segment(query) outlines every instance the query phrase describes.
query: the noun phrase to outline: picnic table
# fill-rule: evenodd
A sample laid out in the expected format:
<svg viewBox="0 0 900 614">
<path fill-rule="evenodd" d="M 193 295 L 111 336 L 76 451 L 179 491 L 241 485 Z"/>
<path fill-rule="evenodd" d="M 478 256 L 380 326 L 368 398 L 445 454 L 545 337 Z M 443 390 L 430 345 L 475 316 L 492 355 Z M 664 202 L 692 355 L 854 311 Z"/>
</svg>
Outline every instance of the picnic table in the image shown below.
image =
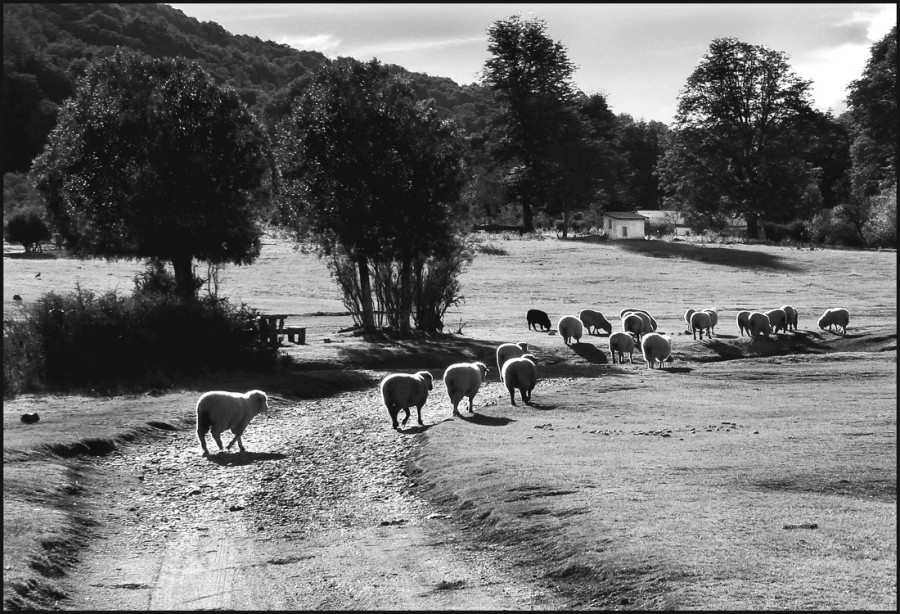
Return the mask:
<svg viewBox="0 0 900 614">
<path fill-rule="evenodd" d="M 286 335 L 289 342 L 297 344 L 305 344 L 306 336 L 306 328 L 297 326 L 286 327 L 284 323 L 286 319 L 300 314 L 259 314 L 259 327 L 261 339 L 269 343 L 274 347 L 279 346 L 279 339 L 281 335 Z"/>
</svg>

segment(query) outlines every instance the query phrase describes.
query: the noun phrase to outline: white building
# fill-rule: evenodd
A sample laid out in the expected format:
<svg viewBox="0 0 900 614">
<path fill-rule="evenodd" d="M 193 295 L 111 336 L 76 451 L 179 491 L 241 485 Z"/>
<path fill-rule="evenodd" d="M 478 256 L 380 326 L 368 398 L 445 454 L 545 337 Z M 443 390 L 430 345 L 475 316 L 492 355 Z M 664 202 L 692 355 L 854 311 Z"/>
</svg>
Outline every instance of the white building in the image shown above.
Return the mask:
<svg viewBox="0 0 900 614">
<path fill-rule="evenodd" d="M 638 213 L 630 212 L 606 212 L 602 214 L 603 230 L 609 235 L 610 239 L 643 239 L 645 236 L 645 229 L 646 217 Z"/>
</svg>

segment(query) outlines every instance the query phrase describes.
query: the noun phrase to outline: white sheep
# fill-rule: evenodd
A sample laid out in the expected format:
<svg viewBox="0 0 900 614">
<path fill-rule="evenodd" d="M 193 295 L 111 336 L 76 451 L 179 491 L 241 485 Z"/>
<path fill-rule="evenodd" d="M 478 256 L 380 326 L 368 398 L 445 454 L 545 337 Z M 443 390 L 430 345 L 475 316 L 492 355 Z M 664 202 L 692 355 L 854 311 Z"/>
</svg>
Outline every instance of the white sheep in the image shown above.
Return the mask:
<svg viewBox="0 0 900 614">
<path fill-rule="evenodd" d="M 566 316 L 563 316 L 559 319 L 557 327 L 558 332 L 562 337 L 566 345 L 570 345 L 570 340 L 573 339 L 578 343 L 583 334 L 583 325 L 579 318 L 570 314 Z"/>
<path fill-rule="evenodd" d="M 626 313 L 622 320 L 623 333 L 630 333 L 634 335 L 638 342 L 640 341 L 644 333 L 645 321 L 635 313 Z"/>
<path fill-rule="evenodd" d="M 700 340 L 703 340 L 703 331 L 707 331 L 707 336 L 711 338 L 711 332 L 712 320 L 709 312 L 703 311 L 697 311 L 691 315 L 690 327 L 693 334 L 693 338 L 696 339 L 698 329 L 700 332 Z"/>
<path fill-rule="evenodd" d="M 523 342 L 517 344 L 509 343 L 505 343 L 498 346 L 496 353 L 496 358 L 498 371 L 501 375 L 501 381 L 503 381 L 502 374 L 502 368 L 504 363 L 509 359 L 519 357 L 528 352 L 528 348 L 527 343 Z"/>
<path fill-rule="evenodd" d="M 770 325 L 773 333 L 776 333 L 780 330 L 784 331 L 786 326 L 787 316 L 784 310 L 779 308 L 766 311 L 765 314 L 769 319 Z"/>
<path fill-rule="evenodd" d="M 798 314 L 795 308 L 790 305 L 784 305 L 780 308 L 786 313 L 785 330 L 791 330 L 796 331 L 797 328 Z"/>
<path fill-rule="evenodd" d="M 846 334 L 846 329 L 849 322 L 849 311 L 844 308 L 832 308 L 825 311 L 818 321 L 819 328 L 832 330 L 833 326 L 841 329 L 841 334 Z"/>
<path fill-rule="evenodd" d="M 739 329 L 742 337 L 743 337 L 745 332 L 750 336 L 750 325 L 749 320 L 751 312 L 746 310 L 738 312 L 736 318 L 736 322 Z"/>
<path fill-rule="evenodd" d="M 449 399 L 453 405 L 453 416 L 460 416 L 458 405 L 463 397 L 468 397 L 468 411 L 473 413 L 473 399 L 487 375 L 488 369 L 484 363 L 479 362 L 471 363 L 457 363 L 450 366 L 445 370 L 443 378 Z"/>
<path fill-rule="evenodd" d="M 618 354 L 620 364 L 624 362 L 624 353 L 628 351 L 631 364 L 634 364 L 633 357 L 633 352 L 635 348 L 635 341 L 633 336 L 626 332 L 615 332 L 610 335 L 608 341 L 613 364 L 616 364 L 616 358 Z"/>
<path fill-rule="evenodd" d="M 260 390 L 252 390 L 245 393 L 214 391 L 204 393 L 197 402 L 196 408 L 197 435 L 205 455 L 209 454 L 206 443 L 206 433 L 210 432 L 220 451 L 224 449 L 219 435 L 225 431 L 230 429 L 235 436 L 226 448 L 230 449 L 236 441 L 240 451 L 245 452 L 241 436 L 253 418 L 261 412 L 269 408 L 267 394 Z"/>
<path fill-rule="evenodd" d="M 684 320 L 685 320 L 688 332 L 690 332 L 691 328 L 691 317 L 697 310 L 688 307 L 684 314 Z"/>
<path fill-rule="evenodd" d="M 433 375 L 427 371 L 420 371 L 414 374 L 398 373 L 387 375 L 382 381 L 380 386 L 383 403 L 390 415 L 394 430 L 399 428 L 397 418 L 401 410 L 406 412 L 402 424 L 405 427 L 410 417 L 410 408 L 415 406 L 417 410 L 418 425 L 423 426 L 421 411 L 428 397 L 428 391 L 433 390 Z"/>
<path fill-rule="evenodd" d="M 520 357 L 513 358 L 505 362 L 502 368 L 501 375 L 501 379 L 505 384 L 510 394 L 511 404 L 516 407 L 514 396 L 515 389 L 519 389 L 523 404 L 530 405 L 532 391 L 537 382 L 537 371 L 535 363 L 536 359 L 532 354 L 525 354 Z"/>
<path fill-rule="evenodd" d="M 710 315 L 710 320 L 711 324 L 710 329 L 710 336 L 715 333 L 715 327 L 718 321 L 718 308 L 707 308 L 707 309 L 702 310 Z"/>
<path fill-rule="evenodd" d="M 641 348 L 644 359 L 647 363 L 648 368 L 653 368 L 653 365 L 658 363 L 661 369 L 664 362 L 672 362 L 671 354 L 672 350 L 672 340 L 668 336 L 653 332 L 645 335 L 641 343 Z"/>
<path fill-rule="evenodd" d="M 757 312 L 752 312 L 749 317 L 749 329 L 750 335 L 754 340 L 763 335 L 768 337 L 771 332 L 771 327 L 769 319 L 765 313 Z"/>
<path fill-rule="evenodd" d="M 655 332 L 658 327 L 658 323 L 653 317 L 647 310 L 632 308 L 621 310 L 620 314 L 620 318 L 624 318 L 625 314 L 632 313 L 643 314 L 647 318 L 642 318 L 649 322 L 650 326 L 650 330 L 645 332 Z"/>
<path fill-rule="evenodd" d="M 578 317 L 589 334 L 596 334 L 598 329 L 604 329 L 608 335 L 612 330 L 612 326 L 601 312 L 591 309 L 584 309 L 579 313 Z"/>
</svg>

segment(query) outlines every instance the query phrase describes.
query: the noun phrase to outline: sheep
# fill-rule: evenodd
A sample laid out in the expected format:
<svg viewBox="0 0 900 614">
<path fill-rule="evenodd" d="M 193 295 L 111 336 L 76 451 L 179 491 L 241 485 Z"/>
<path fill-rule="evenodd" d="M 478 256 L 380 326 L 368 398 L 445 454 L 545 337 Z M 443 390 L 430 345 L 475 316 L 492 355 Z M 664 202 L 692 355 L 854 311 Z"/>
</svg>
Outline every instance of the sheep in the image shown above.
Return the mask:
<svg viewBox="0 0 900 614">
<path fill-rule="evenodd" d="M 634 365 L 633 356 L 633 352 L 635 348 L 635 341 L 631 334 L 624 332 L 617 332 L 610 335 L 608 341 L 613 364 L 616 364 L 616 356 L 618 356 L 620 364 L 624 362 L 624 352 L 628 352 L 630 356 L 630 362 Z"/>
<path fill-rule="evenodd" d="M 710 320 L 711 324 L 710 327 L 709 336 L 715 333 L 715 327 L 718 321 L 718 308 L 710 308 L 702 310 L 710 315 Z"/>
<path fill-rule="evenodd" d="M 578 317 L 586 329 L 589 334 L 597 334 L 597 329 L 604 329 L 608 335 L 612 330 L 612 326 L 601 312 L 591 309 L 584 309 L 579 313 Z"/>
<path fill-rule="evenodd" d="M 766 311 L 765 314 L 769 319 L 770 325 L 773 333 L 777 333 L 779 330 L 785 331 L 787 316 L 784 310 L 779 308 Z"/>
<path fill-rule="evenodd" d="M 633 313 L 642 314 L 646 316 L 646 320 L 650 322 L 650 330 L 646 332 L 654 332 L 658 329 L 658 324 L 651 314 L 646 310 L 640 309 L 631 308 L 620 311 L 620 318 L 622 318 L 628 313 Z"/>
<path fill-rule="evenodd" d="M 509 343 L 502 344 L 497 348 L 496 357 L 498 371 L 501 375 L 501 381 L 503 381 L 502 370 L 503 365 L 508 359 L 519 357 L 528 352 L 528 348 L 527 343 L 522 342 L 517 344 Z"/>
<path fill-rule="evenodd" d="M 229 450 L 237 441 L 240 452 L 245 452 L 242 436 L 246 428 L 255 416 L 269 408 L 267 394 L 260 390 L 252 390 L 245 393 L 218 391 L 205 392 L 196 404 L 197 426 L 197 434 L 205 457 L 209 454 L 206 442 L 206 433 L 210 431 L 220 451 L 224 450 L 220 436 L 223 432 L 230 429 L 235 436 L 227 446 Z"/>
<path fill-rule="evenodd" d="M 633 315 L 639 317 L 642 321 L 642 335 L 651 332 L 655 332 L 654 322 L 655 322 L 649 314 L 643 311 L 636 310 L 634 311 L 629 311 L 625 312 L 624 317 L 627 317 Z"/>
<path fill-rule="evenodd" d="M 846 334 L 846 329 L 849 322 L 849 311 L 844 308 L 832 308 L 825 311 L 818 321 L 818 328 L 832 330 L 832 326 L 841 329 L 841 334 Z"/>
<path fill-rule="evenodd" d="M 786 313 L 785 330 L 791 330 L 796 331 L 797 325 L 798 315 L 796 309 L 789 305 L 784 305 L 780 308 Z"/>
<path fill-rule="evenodd" d="M 653 332 L 645 335 L 641 343 L 641 348 L 644 359 L 647 363 L 648 368 L 652 369 L 654 364 L 658 363 L 661 369 L 664 362 L 672 362 L 671 354 L 672 348 L 672 340 L 668 336 Z"/>
<path fill-rule="evenodd" d="M 529 309 L 526 314 L 529 330 L 537 330 L 537 325 L 541 326 L 542 331 L 549 331 L 552 325 L 549 317 L 547 313 L 541 310 L 535 309 Z"/>
<path fill-rule="evenodd" d="M 518 389 L 524 404 L 530 405 L 532 391 L 537 382 L 537 372 L 535 364 L 536 358 L 531 354 L 525 354 L 520 357 L 512 358 L 505 362 L 501 371 L 501 379 L 505 384 L 510 394 L 511 404 L 515 407 L 514 391 Z"/>
<path fill-rule="evenodd" d="M 749 328 L 750 336 L 755 340 L 761 335 L 768 336 L 771 332 L 771 327 L 769 319 L 765 313 L 757 312 L 752 312 L 749 317 Z"/>
<path fill-rule="evenodd" d="M 449 399 L 453 405 L 453 416 L 460 416 L 458 405 L 463 397 L 468 397 L 468 411 L 473 413 L 473 398 L 477 393 L 489 370 L 485 364 L 481 362 L 459 363 L 451 365 L 445 370 L 443 378 Z"/>
<path fill-rule="evenodd" d="M 711 337 L 711 333 L 712 319 L 709 312 L 705 311 L 697 311 L 691 315 L 690 327 L 693 334 L 693 338 L 696 339 L 698 329 L 700 332 L 700 340 L 703 340 L 703 332 L 705 329 L 707 333 L 707 337 Z"/>
<path fill-rule="evenodd" d="M 739 329 L 742 337 L 744 336 L 745 330 L 749 337 L 750 331 L 749 319 L 751 312 L 746 310 L 743 310 L 738 313 L 736 317 L 736 322 Z"/>
<path fill-rule="evenodd" d="M 640 318 L 638 314 L 634 313 L 628 313 L 622 320 L 623 333 L 630 333 L 634 335 L 639 343 L 644 332 L 644 328 L 645 324 L 644 320 Z"/>
<path fill-rule="evenodd" d="M 576 343 L 580 341 L 583 333 L 583 324 L 576 316 L 568 315 L 560 318 L 558 322 L 557 329 L 559 333 L 563 338 L 566 345 L 570 345 L 570 340 L 574 339 Z"/>
<path fill-rule="evenodd" d="M 386 376 L 381 382 L 380 387 L 383 403 L 391 418 L 394 430 L 399 428 L 397 418 L 401 410 L 406 412 L 401 425 L 406 426 L 410 416 L 410 408 L 415 406 L 417 410 L 418 425 L 424 426 L 420 412 L 428 397 L 428 391 L 433 390 L 433 375 L 427 371 L 419 371 L 414 374 L 396 373 Z"/>
<path fill-rule="evenodd" d="M 690 319 L 693 314 L 696 310 L 690 308 L 685 311 L 684 316 L 684 320 L 685 320 L 688 332 L 690 332 L 691 328 L 691 324 Z"/>
</svg>

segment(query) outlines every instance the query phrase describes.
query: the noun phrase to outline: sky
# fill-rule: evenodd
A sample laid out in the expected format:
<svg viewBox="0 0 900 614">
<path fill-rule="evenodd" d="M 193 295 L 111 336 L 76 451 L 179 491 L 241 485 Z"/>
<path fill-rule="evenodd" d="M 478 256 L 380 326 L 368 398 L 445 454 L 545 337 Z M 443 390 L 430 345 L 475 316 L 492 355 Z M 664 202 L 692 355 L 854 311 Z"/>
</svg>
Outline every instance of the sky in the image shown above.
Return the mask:
<svg viewBox="0 0 900 614">
<path fill-rule="evenodd" d="M 678 95 L 715 38 L 730 37 L 785 53 L 795 75 L 810 82 L 813 107 L 839 115 L 846 109 L 847 86 L 862 75 L 873 43 L 882 39 L 896 23 L 897 4 L 578 4 L 497 4 L 344 3 L 210 4 L 169 4 L 191 17 L 217 23 L 233 34 L 246 34 L 303 50 L 318 51 L 330 58 L 347 57 L 399 65 L 410 71 L 451 79 L 461 85 L 480 81 L 479 74 L 489 56 L 487 30 L 493 22 L 515 15 L 544 20 L 547 36 L 565 48 L 569 59 L 577 68 L 572 78 L 576 87 L 587 95 L 602 93 L 615 114 L 627 113 L 637 120 L 671 123 L 675 113 Z"/>
</svg>

